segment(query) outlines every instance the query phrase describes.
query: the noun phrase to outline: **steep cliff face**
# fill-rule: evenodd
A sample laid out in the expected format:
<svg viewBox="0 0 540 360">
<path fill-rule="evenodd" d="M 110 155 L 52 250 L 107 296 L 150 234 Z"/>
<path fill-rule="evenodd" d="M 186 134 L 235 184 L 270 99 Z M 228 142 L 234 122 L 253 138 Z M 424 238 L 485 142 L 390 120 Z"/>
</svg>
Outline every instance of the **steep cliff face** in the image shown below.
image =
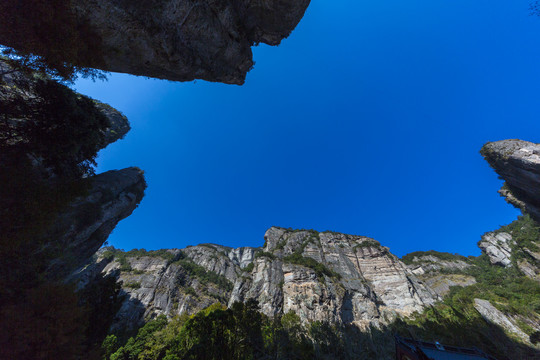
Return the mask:
<svg viewBox="0 0 540 360">
<path fill-rule="evenodd" d="M 197 79 L 235 84 L 242 84 L 247 73 L 253 65 L 251 46 L 261 42 L 271 45 L 278 45 L 282 39 L 287 37 L 299 22 L 309 4 L 309 0 L 275 0 L 269 1 L 223 0 L 219 1 L 163 0 L 152 2 L 148 1 L 100 0 L 95 1 L 73 0 L 72 6 L 80 22 L 89 24 L 96 36 L 101 39 L 100 52 L 103 57 L 103 70 L 127 73 L 178 81 L 187 81 Z"/>
<path fill-rule="evenodd" d="M 468 258 L 458 255 L 430 251 L 428 252 L 417 252 L 406 255 L 402 260 L 406 264 L 408 269 L 414 274 L 429 288 L 441 297 L 441 298 L 448 294 L 451 286 L 468 286 L 476 283 L 475 277 L 465 274 L 466 270 L 473 266 Z"/>
<path fill-rule="evenodd" d="M 61 256 L 52 261 L 47 272 L 55 277 L 67 275 L 89 259 L 102 245 L 106 240 L 119 221 L 129 216 L 142 200 L 146 186 L 143 173 L 140 169 L 132 167 L 121 170 L 109 171 L 89 178 L 90 188 L 85 196 L 75 199 L 57 218 L 53 227 L 45 237 L 55 239 L 54 243 L 50 243 L 33 255 L 39 256 L 39 252 L 48 251 L 50 247 L 62 249 Z"/>
<path fill-rule="evenodd" d="M 86 262 L 99 248 L 119 221 L 131 214 L 142 198 L 146 186 L 141 170 L 136 168 L 123 169 L 81 179 L 81 174 L 73 171 L 101 149 L 123 137 L 131 129 L 127 118 L 111 106 L 91 99 L 75 92 L 67 87 L 30 70 L 15 70 L 9 61 L 0 58 L 0 102 L 4 120 L 0 126 L 0 167 L 4 173 L 11 173 L 11 179 L 1 178 L 4 193 L 0 201 L 2 211 L 18 210 L 24 215 L 27 208 L 54 212 L 53 218 L 49 219 L 50 225 L 36 223 L 41 214 L 23 220 L 23 215 L 17 218 L 23 223 L 8 225 L 40 229 L 28 246 L 31 257 L 52 259 L 46 276 L 57 278 L 72 272 L 76 266 Z M 43 188 L 37 192 L 50 192 L 57 195 L 43 197 L 42 202 L 54 202 L 56 198 L 62 198 L 64 203 L 49 207 L 45 204 L 32 204 L 32 199 L 25 199 L 26 193 L 33 190 L 19 184 L 27 181 L 30 186 Z M 5 240 L 17 243 L 17 236 Z"/>
<path fill-rule="evenodd" d="M 365 330 L 371 326 L 379 327 L 389 323 L 399 315 L 409 315 L 435 302 L 439 297 L 419 281 L 396 257 L 374 240 L 365 237 L 326 232 L 320 233 L 313 231 L 295 231 L 273 227 L 265 233 L 266 245 L 262 248 L 243 248 L 233 249 L 216 245 L 204 244 L 183 249 L 152 252 L 133 251 L 125 253 L 117 250 L 105 249 L 100 251 L 95 262 L 79 274 L 81 285 L 100 271 L 118 276 L 127 295 L 125 302 L 117 317 L 115 327 L 124 329 L 135 326 L 145 318 L 163 314 L 170 316 L 186 312 L 191 314 L 217 301 L 231 305 L 236 301 L 244 302 L 251 298 L 258 300 L 263 313 L 270 316 L 295 311 L 303 321 L 327 321 L 340 324 L 353 325 Z"/>
<path fill-rule="evenodd" d="M 488 143 L 482 148 L 481 153 L 488 162 L 505 182 L 499 193 L 506 198 L 508 202 L 525 212 L 529 214 L 538 222 L 540 222 L 540 193 L 538 190 L 540 187 L 540 145 L 521 140 L 504 140 L 500 141 Z"/>
</svg>

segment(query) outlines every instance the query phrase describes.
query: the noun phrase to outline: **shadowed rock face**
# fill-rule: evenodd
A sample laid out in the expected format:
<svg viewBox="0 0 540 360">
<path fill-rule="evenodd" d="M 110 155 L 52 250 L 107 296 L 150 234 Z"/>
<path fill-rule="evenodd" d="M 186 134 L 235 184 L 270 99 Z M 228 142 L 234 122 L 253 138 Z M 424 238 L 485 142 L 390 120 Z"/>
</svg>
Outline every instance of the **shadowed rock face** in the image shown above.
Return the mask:
<svg viewBox="0 0 540 360">
<path fill-rule="evenodd" d="M 0 73 L 7 73 L 0 78 L 0 98 L 4 100 L 20 96 L 26 99 L 31 99 L 37 96 L 35 86 L 40 77 L 34 73 L 27 73 L 19 71 L 9 73 L 13 69 L 6 60 L 0 59 Z M 102 149 L 122 138 L 129 132 L 131 128 L 128 119 L 119 111 L 107 104 L 94 100 L 93 101 L 98 110 L 107 118 L 109 125 L 100 136 L 102 139 L 100 149 Z M 17 131 L 17 124 L 23 122 L 19 119 L 8 119 L 13 125 L 13 131 Z M 73 95 L 80 97 L 81 95 L 73 90 Z M 87 160 L 81 158 L 79 161 Z"/>
<path fill-rule="evenodd" d="M 73 0 L 72 5 L 80 21 L 87 23 L 102 41 L 103 70 L 133 74 L 177 81 L 187 81 L 198 79 L 235 84 L 243 84 L 246 75 L 253 65 L 251 46 L 260 42 L 272 45 L 278 45 L 282 39 L 286 38 L 297 25 L 309 4 L 310 0 L 204 0 L 200 1 L 188 0 L 129 1 L 125 0 Z"/>
<path fill-rule="evenodd" d="M 91 256 L 99 249 L 106 240 L 119 221 L 130 215 L 142 199 L 146 185 L 142 171 L 134 167 L 121 170 L 110 171 L 94 176 L 90 179 L 91 187 L 86 196 L 75 199 L 58 217 L 53 228 L 46 236 L 56 241 L 48 246 L 58 246 L 62 251 L 61 257 L 54 259 L 47 272 L 57 278 L 68 274 L 82 264 L 86 263 Z"/>
<path fill-rule="evenodd" d="M 482 148 L 481 153 L 488 162 L 505 182 L 499 193 L 506 198 L 507 201 L 523 211 L 530 214 L 538 223 L 540 220 L 540 145 L 525 141 L 519 140 L 504 140 L 500 141 L 488 143 Z"/>
</svg>

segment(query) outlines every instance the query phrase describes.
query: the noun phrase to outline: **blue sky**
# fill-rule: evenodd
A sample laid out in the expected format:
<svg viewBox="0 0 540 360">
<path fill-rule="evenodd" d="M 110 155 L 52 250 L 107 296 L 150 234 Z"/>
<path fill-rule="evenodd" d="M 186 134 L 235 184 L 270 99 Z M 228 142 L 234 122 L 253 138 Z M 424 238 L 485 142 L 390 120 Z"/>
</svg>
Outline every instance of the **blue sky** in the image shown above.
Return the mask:
<svg viewBox="0 0 540 360">
<path fill-rule="evenodd" d="M 482 234 L 516 218 L 518 212 L 496 193 L 502 183 L 478 153 L 483 143 L 513 137 L 540 143 L 540 17 L 530 16 L 528 0 L 445 0 L 327 1 L 313 0 L 298 28 L 278 47 L 261 46 L 254 48 L 255 65 L 243 86 L 203 82 L 178 83 L 112 73 L 107 82 L 77 81 L 76 90 L 114 106 L 129 117 L 133 130 L 123 139 L 99 153 L 98 172 L 137 165 L 145 171 L 148 188 L 140 207 L 115 229 L 108 242 L 119 248 L 179 248 L 209 241 L 230 246 L 262 246 L 264 231 L 272 225 L 334 231 L 371 236 L 400 256 L 412 251 L 432 249 L 467 255 L 479 255 L 476 244 Z"/>
</svg>

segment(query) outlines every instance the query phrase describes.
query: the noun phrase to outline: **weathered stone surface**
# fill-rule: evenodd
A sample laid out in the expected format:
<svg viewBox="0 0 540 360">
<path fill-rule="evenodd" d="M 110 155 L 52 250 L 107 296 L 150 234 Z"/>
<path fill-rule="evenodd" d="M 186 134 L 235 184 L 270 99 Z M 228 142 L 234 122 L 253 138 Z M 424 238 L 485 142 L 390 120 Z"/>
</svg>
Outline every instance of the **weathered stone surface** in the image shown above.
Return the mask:
<svg viewBox="0 0 540 360">
<path fill-rule="evenodd" d="M 514 242 L 511 234 L 504 232 L 499 233 L 491 232 L 484 235 L 478 245 L 481 249 L 489 258 L 492 264 L 507 267 L 511 267 L 512 265 L 511 257 L 512 253 L 512 246 Z"/>
<path fill-rule="evenodd" d="M 411 265 L 408 265 L 408 267 L 414 274 L 419 276 L 428 273 L 433 272 L 437 272 L 442 270 L 449 271 L 462 271 L 466 269 L 472 265 L 462 260 L 444 260 L 432 255 L 425 255 L 423 256 L 414 257 Z"/>
<path fill-rule="evenodd" d="M 506 200 L 523 211 L 530 214 L 537 222 L 540 222 L 540 185 L 540 145 L 525 141 L 513 139 L 488 143 L 482 148 L 481 153 L 488 162 L 505 182 L 500 191 L 501 195 L 506 197 Z"/>
<path fill-rule="evenodd" d="M 262 312 L 270 316 L 295 311 L 303 321 L 327 321 L 347 325 L 355 325 L 363 330 L 388 324 L 399 315 L 409 315 L 415 311 L 420 311 L 438 299 L 438 295 L 424 285 L 394 256 L 373 240 L 365 237 L 326 232 L 294 231 L 273 227 L 265 233 L 266 244 L 264 248 L 242 248 L 234 249 L 213 244 L 204 244 L 180 250 L 168 250 L 174 255 L 174 259 L 143 257 L 127 257 L 131 270 L 122 270 L 119 260 L 112 261 L 105 266 L 97 264 L 105 260 L 101 250 L 97 261 L 78 276 L 81 282 L 89 277 L 83 274 L 99 269 L 105 273 L 114 274 L 124 283 L 123 288 L 127 297 L 118 315 L 114 327 L 134 326 L 143 319 L 161 314 L 171 316 L 185 312 L 191 314 L 217 301 L 228 304 L 253 298 L 259 301 Z M 231 287 L 217 286 L 186 270 L 186 260 L 230 281 Z M 311 267 L 291 263 L 287 256 L 294 253 L 316 260 L 335 275 L 321 273 Z M 181 258 L 185 261 L 174 261 Z"/>
<path fill-rule="evenodd" d="M 485 320 L 501 327 L 506 331 L 513 334 L 522 340 L 523 342 L 528 343 L 529 341 L 529 336 L 522 331 L 512 320 L 492 305 L 489 301 L 480 299 L 474 299 L 474 306 L 476 310 L 480 313 Z"/>
<path fill-rule="evenodd" d="M 103 70 L 127 73 L 177 81 L 187 81 L 198 79 L 235 84 L 242 84 L 247 73 L 253 65 L 251 46 L 260 42 L 275 46 L 290 34 L 303 16 L 310 0 L 272 0 L 268 1 L 226 0 L 219 1 L 161 0 L 156 2 L 142 1 L 137 2 L 121 0 L 73 0 L 72 5 L 81 22 L 87 22 L 102 41 Z"/>
<path fill-rule="evenodd" d="M 473 265 L 463 257 L 455 256 L 455 259 L 443 259 L 431 254 L 422 254 L 422 252 L 418 252 L 418 255 L 414 256 L 410 262 L 408 261 L 407 269 L 415 275 L 424 284 L 441 298 L 445 296 L 449 291 L 451 286 L 467 286 L 476 283 L 474 277 L 462 274 Z"/>
<path fill-rule="evenodd" d="M 119 221 L 130 215 L 142 199 L 146 185 L 142 171 L 133 167 L 121 170 L 109 171 L 91 178 L 91 186 L 86 196 L 78 198 L 74 201 L 60 214 L 55 222 L 54 226 L 46 237 L 55 240 L 54 244 L 50 244 L 39 251 L 45 251 L 48 247 L 53 246 L 63 249 L 61 257 L 52 261 L 48 273 L 57 277 L 63 274 L 69 274 L 77 267 L 87 262 L 92 256 L 100 248 Z"/>
<path fill-rule="evenodd" d="M 450 292 L 450 287 L 455 286 L 459 286 L 463 287 L 472 285 L 476 283 L 475 278 L 471 276 L 460 274 L 441 274 L 428 277 L 424 280 L 425 285 L 432 290 L 442 298 Z"/>
</svg>

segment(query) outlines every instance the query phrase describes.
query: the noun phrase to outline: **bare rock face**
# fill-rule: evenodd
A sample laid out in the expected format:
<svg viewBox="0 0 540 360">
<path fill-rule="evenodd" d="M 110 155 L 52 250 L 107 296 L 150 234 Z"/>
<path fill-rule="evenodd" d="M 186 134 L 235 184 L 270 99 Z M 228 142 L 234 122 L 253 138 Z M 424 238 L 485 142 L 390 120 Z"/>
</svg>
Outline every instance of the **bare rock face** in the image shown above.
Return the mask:
<svg viewBox="0 0 540 360">
<path fill-rule="evenodd" d="M 501 327 L 510 333 L 516 336 L 526 343 L 529 342 L 529 336 L 522 331 L 514 322 L 511 318 L 508 317 L 492 305 L 489 301 L 480 299 L 474 299 L 474 306 L 476 310 L 480 313 L 485 320 Z"/>
<path fill-rule="evenodd" d="M 478 245 L 485 254 L 489 257 L 491 264 L 495 265 L 499 265 L 505 267 L 511 267 L 512 265 L 511 257 L 512 253 L 512 245 L 515 243 L 512 238 L 511 234 L 505 232 L 499 233 L 495 233 L 491 232 L 484 235 Z"/>
<path fill-rule="evenodd" d="M 432 251 L 428 252 L 416 252 L 408 255 L 402 259 L 407 265 L 408 270 L 412 272 L 421 281 L 430 289 L 442 298 L 450 292 L 450 287 L 455 286 L 468 286 L 476 283 L 475 277 L 464 274 L 465 271 L 472 266 L 469 259 L 463 256 L 444 253 L 439 253 Z"/>
<path fill-rule="evenodd" d="M 81 23 L 89 24 L 96 36 L 101 39 L 102 70 L 127 73 L 177 81 L 187 81 L 199 79 L 235 84 L 242 84 L 247 73 L 253 65 L 251 46 L 261 42 L 271 45 L 277 45 L 291 33 L 301 19 L 310 1 L 306 0 L 276 0 L 264 1 L 230 0 L 208 1 L 178 0 L 140 1 L 136 2 L 124 0 L 72 0 L 72 6 Z"/>
<path fill-rule="evenodd" d="M 507 201 L 523 211 L 530 214 L 537 222 L 540 222 L 540 185 L 540 145 L 521 140 L 504 140 L 500 141 L 488 143 L 482 148 L 481 153 L 488 162 L 505 182 L 499 193 L 506 198 Z"/>
<path fill-rule="evenodd" d="M 227 303 L 230 299 L 234 281 L 245 274 L 242 269 L 246 262 L 252 263 L 256 249 L 248 247 L 235 249 L 212 244 L 204 244 L 187 248 L 182 250 L 176 249 L 156 251 L 123 252 L 109 248 L 100 249 L 91 264 L 76 272 L 71 280 L 76 282 L 79 288 L 83 287 L 95 277 L 100 274 L 116 276 L 122 282 L 125 299 L 115 319 L 112 329 L 133 329 L 141 325 L 145 319 L 164 314 L 170 317 L 181 314 L 193 314 L 216 302 Z"/>
<path fill-rule="evenodd" d="M 423 255 L 421 256 L 415 256 L 412 260 L 412 264 L 408 265 L 408 268 L 416 275 L 422 275 L 431 272 L 435 272 L 443 270 L 448 271 L 461 271 L 466 269 L 472 265 L 464 260 L 457 259 L 451 260 L 445 260 L 440 258 L 433 255 Z"/>
<path fill-rule="evenodd" d="M 112 251 L 107 256 L 101 249 L 95 263 L 79 274 L 79 281 L 87 281 L 84 273 L 97 270 L 116 275 L 123 283 L 123 289 L 127 295 L 114 326 L 119 327 L 134 326 L 144 319 L 163 314 L 170 316 L 185 313 L 192 314 L 217 301 L 230 305 L 236 301 L 246 301 L 251 298 L 258 300 L 262 312 L 270 316 L 295 311 L 303 321 L 322 321 L 355 326 L 363 330 L 388 324 L 399 315 L 407 316 L 432 304 L 438 299 L 437 295 L 423 284 L 394 256 L 377 242 L 369 238 L 328 232 L 319 233 L 311 230 L 296 231 L 273 227 L 266 232 L 264 248 L 242 248 L 234 249 L 212 244 L 204 244 L 180 250 L 166 250 L 171 255 L 163 256 L 163 251 L 143 253 Z"/>
</svg>

